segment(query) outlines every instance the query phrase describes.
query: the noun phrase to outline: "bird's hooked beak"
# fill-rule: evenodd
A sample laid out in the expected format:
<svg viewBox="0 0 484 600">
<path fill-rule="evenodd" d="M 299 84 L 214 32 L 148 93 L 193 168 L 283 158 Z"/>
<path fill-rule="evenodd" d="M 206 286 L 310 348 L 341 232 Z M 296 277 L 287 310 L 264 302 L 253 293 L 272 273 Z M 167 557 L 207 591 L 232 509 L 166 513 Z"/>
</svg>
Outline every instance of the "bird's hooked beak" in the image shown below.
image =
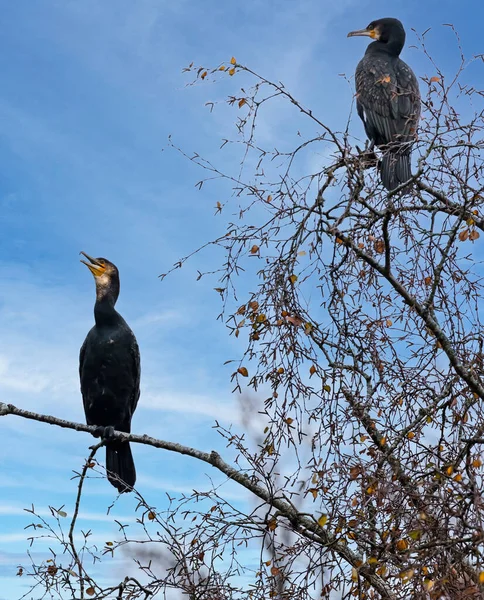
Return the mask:
<svg viewBox="0 0 484 600">
<path fill-rule="evenodd" d="M 366 36 L 376 40 L 379 39 L 379 34 L 380 36 L 378 29 L 370 29 L 367 28 L 363 29 L 350 32 L 347 35 L 348 39 L 349 37 L 360 36 Z"/>
<path fill-rule="evenodd" d="M 105 272 L 106 268 L 100 261 L 92 257 L 85 253 L 86 252 L 81 251 L 80 254 L 86 257 L 90 261 L 89 263 L 83 260 L 79 261 L 86 265 L 94 276 L 97 277 L 101 276 Z"/>
</svg>

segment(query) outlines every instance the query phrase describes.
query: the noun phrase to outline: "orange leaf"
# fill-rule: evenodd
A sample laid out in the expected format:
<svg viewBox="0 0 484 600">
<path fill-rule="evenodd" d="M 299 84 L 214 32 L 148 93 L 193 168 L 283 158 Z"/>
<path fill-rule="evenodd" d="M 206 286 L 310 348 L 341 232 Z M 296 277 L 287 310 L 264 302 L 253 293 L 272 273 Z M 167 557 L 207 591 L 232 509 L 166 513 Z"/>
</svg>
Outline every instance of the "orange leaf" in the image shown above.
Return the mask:
<svg viewBox="0 0 484 600">
<path fill-rule="evenodd" d="M 280 570 L 276 567 L 274 565 L 271 569 L 271 575 L 275 577 L 276 576 L 280 574 Z"/>
<path fill-rule="evenodd" d="M 297 316 L 287 316 L 285 317 L 286 321 L 287 321 L 295 326 L 299 326 L 303 324 L 304 320 Z"/>
<path fill-rule="evenodd" d="M 381 254 L 385 252 L 385 244 L 383 240 L 376 240 L 374 244 L 374 249 L 377 253 Z"/>
<path fill-rule="evenodd" d="M 156 514 L 152 511 L 151 510 L 148 514 L 148 519 L 151 521 L 155 520 L 156 516 Z"/>
<path fill-rule="evenodd" d="M 235 70 L 236 69 L 232 68 L 228 71 L 230 76 L 233 76 L 235 74 Z"/>
<path fill-rule="evenodd" d="M 253 245 L 250 251 L 251 254 L 257 254 L 259 250 L 259 247 L 257 245 Z"/>
<path fill-rule="evenodd" d="M 438 82 L 440 81 L 440 77 L 436 76 L 434 76 L 430 78 L 430 82 Z"/>
<path fill-rule="evenodd" d="M 234 65 L 236 64 L 236 60 L 235 57 L 232 57 L 230 61 L 230 64 Z"/>
<path fill-rule="evenodd" d="M 312 376 L 315 372 L 316 374 L 316 369 L 315 365 L 312 365 L 310 368 L 309 373 L 310 371 L 310 376 Z"/>
<path fill-rule="evenodd" d="M 246 367 L 239 367 L 238 369 L 238 373 L 242 375 L 244 377 L 248 377 L 248 371 Z"/>
<path fill-rule="evenodd" d="M 222 65 L 222 66 L 219 67 L 219 71 L 225 71 L 226 69 L 226 67 Z"/>
<path fill-rule="evenodd" d="M 469 230 L 467 229 L 465 229 L 460 232 L 458 237 L 460 241 L 465 241 L 468 239 L 469 235 Z"/>
<path fill-rule="evenodd" d="M 469 239 L 472 241 L 474 241 L 480 237 L 480 235 L 478 231 L 474 229 L 474 230 L 471 231 L 469 235 Z"/>
<path fill-rule="evenodd" d="M 353 480 L 357 479 L 357 477 L 361 474 L 362 470 L 363 469 L 359 466 L 354 466 L 350 468 L 350 478 Z"/>
<path fill-rule="evenodd" d="M 201 78 L 202 80 L 206 78 L 207 74 L 208 74 L 207 71 L 204 71 L 201 76 Z"/>
<path fill-rule="evenodd" d="M 92 587 L 90 587 L 86 589 L 86 594 L 89 596 L 93 596 L 95 593 L 95 589 Z"/>
</svg>

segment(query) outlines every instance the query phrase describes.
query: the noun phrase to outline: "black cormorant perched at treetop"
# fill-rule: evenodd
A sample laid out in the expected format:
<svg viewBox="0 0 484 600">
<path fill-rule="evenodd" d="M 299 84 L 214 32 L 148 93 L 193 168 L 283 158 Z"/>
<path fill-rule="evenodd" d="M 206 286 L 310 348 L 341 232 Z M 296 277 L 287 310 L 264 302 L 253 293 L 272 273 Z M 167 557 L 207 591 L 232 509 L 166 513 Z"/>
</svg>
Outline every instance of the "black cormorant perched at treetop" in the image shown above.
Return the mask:
<svg viewBox="0 0 484 600">
<path fill-rule="evenodd" d="M 135 336 L 123 318 L 115 309 L 120 287 L 118 270 L 116 266 L 104 258 L 93 258 L 81 251 L 88 261 L 80 260 L 89 268 L 95 279 L 96 289 L 96 301 L 94 309 L 95 324 L 89 332 L 80 350 L 80 384 L 87 424 L 98 426 L 99 435 L 106 439 L 106 468 L 109 482 L 121 493 L 130 491 L 136 482 L 136 473 L 129 442 L 108 441 L 114 430 L 130 433 L 131 420 L 139 399 L 140 389 L 140 354 Z"/>
<path fill-rule="evenodd" d="M 358 115 L 362 119 L 368 138 L 384 152 L 381 163 L 381 177 L 384 187 L 391 191 L 411 178 L 411 147 L 416 138 L 417 129 L 420 113 L 420 96 L 418 82 L 411 68 L 399 58 L 405 42 L 405 31 L 401 22 L 394 18 L 383 18 L 370 23 L 367 28 L 349 33 L 347 37 L 358 36 L 367 36 L 376 41 L 368 45 L 365 55 L 358 65 L 356 71 L 356 102 Z"/>
</svg>

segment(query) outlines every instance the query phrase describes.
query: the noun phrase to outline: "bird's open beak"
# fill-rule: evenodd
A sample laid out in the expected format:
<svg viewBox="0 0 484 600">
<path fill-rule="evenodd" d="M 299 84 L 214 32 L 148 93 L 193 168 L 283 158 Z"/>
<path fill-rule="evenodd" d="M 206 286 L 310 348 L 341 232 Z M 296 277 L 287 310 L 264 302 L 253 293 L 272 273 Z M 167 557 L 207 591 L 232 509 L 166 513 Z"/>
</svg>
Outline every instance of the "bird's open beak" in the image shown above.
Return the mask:
<svg viewBox="0 0 484 600">
<path fill-rule="evenodd" d="M 97 259 L 92 257 L 85 253 L 86 252 L 81 251 L 80 254 L 86 257 L 90 261 L 89 263 L 83 260 L 79 261 L 86 265 L 90 270 L 95 277 L 101 276 L 105 271 L 105 266 L 100 263 Z"/>
<path fill-rule="evenodd" d="M 358 30 L 347 33 L 347 37 L 362 36 L 367 36 L 372 38 L 373 39 L 377 39 L 378 37 L 378 33 L 376 29 L 368 30 L 370 29 L 365 28 L 365 29 Z"/>
</svg>

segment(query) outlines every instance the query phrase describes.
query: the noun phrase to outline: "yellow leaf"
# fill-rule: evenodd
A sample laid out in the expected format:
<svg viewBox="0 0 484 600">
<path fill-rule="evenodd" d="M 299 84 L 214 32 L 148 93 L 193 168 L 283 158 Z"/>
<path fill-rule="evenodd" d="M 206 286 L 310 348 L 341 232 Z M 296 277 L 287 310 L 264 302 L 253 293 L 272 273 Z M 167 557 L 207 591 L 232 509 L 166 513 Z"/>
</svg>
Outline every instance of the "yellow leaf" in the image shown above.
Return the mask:
<svg viewBox="0 0 484 600">
<path fill-rule="evenodd" d="M 268 528 L 270 531 L 274 531 L 276 529 L 277 525 L 277 521 L 275 518 L 271 518 L 268 522 Z"/>
<path fill-rule="evenodd" d="M 231 68 L 228 72 L 230 76 L 233 76 L 235 73 L 235 69 L 233 68 Z"/>
<path fill-rule="evenodd" d="M 322 514 L 318 520 L 318 524 L 320 527 L 324 527 L 328 520 L 328 516 L 326 514 Z"/>
<path fill-rule="evenodd" d="M 369 563 L 367 564 L 376 564 L 378 561 L 379 560 L 375 557 L 370 557 L 367 562 Z"/>
<path fill-rule="evenodd" d="M 453 467 L 452 465 L 446 468 L 446 473 L 448 476 L 452 475 L 453 471 Z"/>
<path fill-rule="evenodd" d="M 352 581 L 356 583 L 358 580 L 358 571 L 353 566 L 351 577 Z"/>
<path fill-rule="evenodd" d="M 279 374 L 283 374 L 284 373 L 284 369 L 283 367 L 279 367 L 277 370 L 278 375 Z"/>
<path fill-rule="evenodd" d="M 239 367 L 238 369 L 238 373 L 244 377 L 248 377 L 248 371 L 246 367 Z"/>
<path fill-rule="evenodd" d="M 431 591 L 435 584 L 434 580 L 424 579 L 424 585 L 427 591 Z"/>
<path fill-rule="evenodd" d="M 238 103 L 238 107 L 241 108 L 245 103 L 246 105 L 246 100 L 243 98 L 241 99 L 240 99 Z"/>
<path fill-rule="evenodd" d="M 323 390 L 327 392 L 328 393 L 332 392 L 331 391 L 331 387 L 327 384 L 323 386 Z"/>
<path fill-rule="evenodd" d="M 407 438 L 411 440 L 412 439 L 415 437 L 415 433 L 413 432 L 408 432 L 407 434 Z"/>
<path fill-rule="evenodd" d="M 385 445 L 386 441 L 386 437 L 382 437 L 380 441 L 380 445 L 382 446 Z"/>
<path fill-rule="evenodd" d="M 235 57 L 232 57 L 230 61 L 230 64 L 234 65 L 236 64 L 236 60 Z"/>
<path fill-rule="evenodd" d="M 289 279 L 292 284 L 295 284 L 298 278 L 296 278 L 298 277 L 294 274 L 290 276 Z"/>
<path fill-rule="evenodd" d="M 474 468 L 478 468 L 482 466 L 482 462 L 481 459 L 477 458 L 473 460 L 472 465 Z"/>
<path fill-rule="evenodd" d="M 110 547 L 113 546 L 113 542 L 109 541 L 107 543 L 106 541 L 106 546 Z"/>
<path fill-rule="evenodd" d="M 462 474 L 459 473 L 455 475 L 453 479 L 457 482 L 461 482 L 463 478 Z"/>
<path fill-rule="evenodd" d="M 304 325 L 304 327 L 306 335 L 308 335 L 312 332 L 313 328 L 312 324 L 308 322 L 307 321 Z"/>
<path fill-rule="evenodd" d="M 219 67 L 219 71 L 225 71 L 226 69 L 226 67 L 222 65 L 222 66 Z"/>
<path fill-rule="evenodd" d="M 479 574 L 479 582 L 482 584 L 484 584 L 484 571 L 481 571 Z"/>
<path fill-rule="evenodd" d="M 262 323 L 266 321 L 267 319 L 267 318 L 265 314 L 262 313 L 257 316 L 256 320 L 258 323 Z"/>
</svg>

